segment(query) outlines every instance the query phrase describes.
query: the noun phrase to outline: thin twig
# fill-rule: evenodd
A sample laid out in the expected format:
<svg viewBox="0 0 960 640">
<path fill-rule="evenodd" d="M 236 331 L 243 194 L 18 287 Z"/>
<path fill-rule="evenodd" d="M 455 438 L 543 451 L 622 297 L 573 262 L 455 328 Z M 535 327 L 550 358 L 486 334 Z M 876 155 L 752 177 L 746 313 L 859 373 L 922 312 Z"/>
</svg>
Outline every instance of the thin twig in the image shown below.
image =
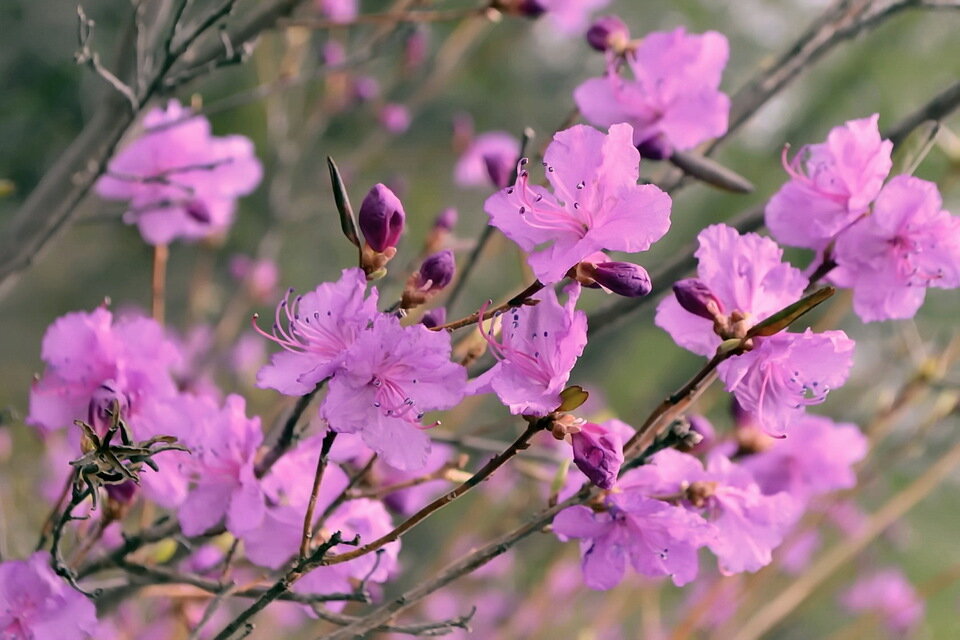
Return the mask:
<svg viewBox="0 0 960 640">
<path fill-rule="evenodd" d="M 514 308 L 524 305 L 532 296 L 545 287 L 538 279 L 515 296 L 506 302 L 492 309 L 487 310 L 482 317 L 483 321 L 488 320 L 505 311 Z M 446 330 L 451 331 L 475 324 L 481 320 L 481 315 L 479 311 L 463 318 L 431 329 L 435 331 Z"/>
<path fill-rule="evenodd" d="M 300 557 L 305 558 L 309 552 L 312 536 L 312 527 L 316 505 L 322 480 L 326 466 L 328 456 L 338 432 L 330 429 L 324 438 L 322 442 L 311 492 L 304 519 L 302 530 L 302 539 L 300 547 Z"/>
<path fill-rule="evenodd" d="M 169 246 L 161 244 L 154 247 L 154 254 L 152 274 L 151 298 L 152 302 L 151 309 L 153 318 L 157 323 L 162 325 L 164 322 L 165 310 L 165 296 L 167 267 L 169 256 Z"/>
<path fill-rule="evenodd" d="M 309 18 L 285 19 L 278 22 L 278 28 L 304 28 L 314 30 L 340 29 L 356 25 L 373 24 L 426 23 L 451 21 L 470 17 L 487 15 L 487 6 L 462 9 L 436 10 L 425 10 L 401 12 L 389 12 L 359 15 L 348 21 L 340 21 L 313 19 Z"/>
</svg>

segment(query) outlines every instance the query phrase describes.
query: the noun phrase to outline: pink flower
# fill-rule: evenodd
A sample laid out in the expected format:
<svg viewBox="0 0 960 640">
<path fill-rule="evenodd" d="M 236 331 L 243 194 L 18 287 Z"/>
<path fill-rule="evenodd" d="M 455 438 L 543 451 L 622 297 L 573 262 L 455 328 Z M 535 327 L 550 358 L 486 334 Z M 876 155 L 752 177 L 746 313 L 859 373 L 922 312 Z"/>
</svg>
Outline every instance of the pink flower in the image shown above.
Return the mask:
<svg viewBox="0 0 960 640">
<path fill-rule="evenodd" d="M 755 348 L 743 354 L 729 358 L 718 367 L 718 372 L 728 391 L 733 392 L 743 409 L 755 415 L 761 428 L 770 435 L 780 437 L 785 435 L 787 428 L 803 416 L 805 406 L 822 403 L 831 389 L 841 386 L 845 382 L 850 370 L 855 343 L 842 331 L 831 331 L 815 334 L 808 328 L 803 334 L 781 333 L 770 337 L 755 339 Z"/>
<path fill-rule="evenodd" d="M 356 18 L 358 14 L 358 0 L 314 0 L 314 4 L 321 13 L 333 22 L 344 23 L 349 22 Z"/>
<path fill-rule="evenodd" d="M 489 131 L 476 137 L 462 154 L 454 169 L 454 179 L 457 185 L 463 187 L 488 187 L 491 183 L 498 188 L 506 187 L 516 164 L 520 151 L 520 142 L 512 135 L 503 131 Z"/>
<path fill-rule="evenodd" d="M 693 512 L 702 514 L 714 526 L 716 535 L 706 542 L 718 559 L 720 572 L 727 575 L 748 571 L 753 572 L 770 563 L 773 549 L 780 545 L 785 534 L 794 523 L 798 514 L 798 505 L 793 496 L 783 492 L 773 495 L 764 495 L 748 471 L 719 454 L 711 455 L 706 470 L 696 457 L 670 449 L 656 453 L 650 464 L 628 472 L 621 480 L 620 486 L 627 488 L 636 487 L 653 496 L 682 496 L 681 502 Z"/>
<path fill-rule="evenodd" d="M 274 354 L 270 363 L 262 368 L 257 377 L 258 387 L 275 389 L 285 394 L 299 396 L 311 392 L 319 382 L 331 376 L 344 359 L 347 349 L 354 341 L 359 333 L 372 321 L 376 313 L 377 293 L 375 288 L 365 299 L 366 277 L 360 268 L 345 269 L 337 283 L 322 283 L 312 292 L 297 297 L 291 305 L 288 294 L 278 305 L 271 335 L 259 330 L 261 334 L 279 344 L 285 350 Z"/>
<path fill-rule="evenodd" d="M 632 142 L 632 128 L 628 125 L 613 125 L 608 135 L 587 126 L 579 125 L 555 135 L 544 156 L 547 178 L 554 190 L 553 194 L 541 187 L 529 184 L 529 174 L 525 169 L 520 171 L 516 184 L 491 196 L 484 205 L 491 223 L 526 251 L 533 252 L 528 258 L 529 264 L 542 283 L 551 284 L 563 278 L 568 270 L 584 258 L 602 249 L 636 252 L 645 250 L 668 231 L 671 199 L 654 185 L 637 185 L 640 157 Z"/>
<path fill-rule="evenodd" d="M 742 466 L 750 471 L 765 494 L 773 494 L 783 491 L 788 491 L 797 498 L 804 499 L 842 489 L 852 488 L 856 483 L 854 465 L 865 457 L 868 449 L 868 441 L 856 425 L 848 423 L 835 423 L 827 417 L 808 415 L 796 421 L 793 436 L 775 441 L 768 450 L 746 457 L 742 462 Z"/>
<path fill-rule="evenodd" d="M 921 597 L 899 569 L 890 568 L 877 571 L 860 579 L 848 590 L 843 594 L 841 600 L 845 608 L 852 612 L 871 612 L 879 614 L 884 623 L 892 633 L 899 637 L 908 632 L 923 619 L 925 606 Z"/>
<path fill-rule="evenodd" d="M 697 549 L 712 537 L 712 527 L 699 516 L 684 509 L 645 496 L 642 491 L 629 489 L 608 495 L 605 511 L 597 513 L 585 506 L 573 506 L 559 513 L 553 520 L 553 532 L 564 538 L 577 538 L 581 540 L 581 557 L 585 584 L 592 589 L 601 590 L 611 589 L 622 580 L 628 561 L 639 574 L 650 577 L 671 576 L 675 584 L 680 586 L 694 579 L 698 571 Z"/>
<path fill-rule="evenodd" d="M 695 254 L 699 262 L 698 271 L 700 283 L 718 304 L 718 311 L 732 323 L 734 313 L 744 318 L 750 326 L 761 321 L 802 297 L 807 281 L 800 271 L 782 261 L 782 250 L 770 239 L 751 233 L 741 235 L 734 229 L 725 225 L 711 225 L 698 234 L 699 247 Z M 712 357 L 722 340 L 714 331 L 714 321 L 684 308 L 675 296 L 666 296 L 658 306 L 654 323 L 667 331 L 678 345 L 705 357 Z"/>
<path fill-rule="evenodd" d="M 875 114 L 868 118 L 849 121 L 842 126 L 833 128 L 824 143 L 805 146 L 788 163 L 785 148 L 783 159 L 784 167 L 792 179 L 777 192 L 766 206 L 766 224 L 775 238 L 783 244 L 822 250 L 834 236 L 865 213 L 878 194 L 892 166 L 892 142 L 881 139 L 877 124 L 879 116 Z"/>
<path fill-rule="evenodd" d="M 512 309 L 502 316 L 502 335 L 498 343 L 491 333 L 485 333 L 491 352 L 498 361 L 495 366 L 469 383 L 468 393 L 473 394 L 494 392 L 513 414 L 546 415 L 557 409 L 561 402 L 560 393 L 566 386 L 572 369 L 586 345 L 586 315 L 581 311 L 574 310 L 580 291 L 579 285 L 572 285 L 565 305 L 560 304 L 554 291 L 548 288 L 537 294 L 540 304 Z"/>
<path fill-rule="evenodd" d="M 91 637 L 97 630 L 98 626 L 94 604 L 83 595 L 72 588 L 50 569 L 50 553 L 38 550 L 28 560 L 0 562 L 0 637 L 15 640 L 83 640 Z"/>
<path fill-rule="evenodd" d="M 728 124 L 730 99 L 718 90 L 722 73 L 728 58 L 728 42 L 722 34 L 710 31 L 700 35 L 688 35 L 682 26 L 671 32 L 654 32 L 646 35 L 635 51 L 624 55 L 634 77 L 632 81 L 622 79 L 612 67 L 604 77 L 589 79 L 574 91 L 574 99 L 586 119 L 597 127 L 626 122 L 633 127 L 633 140 L 645 157 L 660 159 L 669 157 L 674 150 L 688 150 L 707 140 L 725 134 Z"/>
<path fill-rule="evenodd" d="M 432 331 L 421 325 L 402 327 L 395 316 L 382 314 L 376 317 L 370 326 L 360 331 L 329 383 L 329 391 L 321 407 L 321 415 L 337 432 L 360 433 L 365 443 L 391 465 L 402 470 L 422 469 L 430 449 L 430 441 L 420 422 L 427 411 L 454 407 L 463 396 L 466 379 L 465 368 L 450 361 L 451 346 L 449 333 Z"/>
<path fill-rule="evenodd" d="M 586 30 L 591 14 L 607 6 L 611 0 L 526 0 L 530 3 L 538 7 L 541 12 L 545 13 L 550 22 L 559 32 L 569 35 L 580 35 Z"/>
<path fill-rule="evenodd" d="M 238 253 L 231 258 L 229 265 L 231 275 L 238 283 L 243 285 L 251 299 L 257 302 L 264 302 L 274 296 L 279 278 L 279 269 L 274 261 L 266 258 L 262 259 L 256 259 Z"/>
<path fill-rule="evenodd" d="M 115 321 L 111 312 L 102 307 L 90 312 L 71 312 L 56 320 L 45 332 L 40 354 L 47 365 L 45 373 L 31 388 L 28 422 L 46 432 L 70 426 L 75 419 L 88 419 L 91 399 L 104 383 L 127 402 L 120 403 L 130 410 L 124 417 L 137 435 L 137 417 L 149 398 L 173 396 L 175 388 L 170 371 L 182 358 L 176 347 L 165 335 L 162 327 L 151 319 L 140 317 L 121 317 Z"/>
<path fill-rule="evenodd" d="M 186 472 L 196 483 L 178 509 L 182 531 L 187 535 L 198 535 L 213 527 L 225 516 L 227 529 L 235 535 L 259 527 L 263 519 L 265 506 L 263 491 L 254 473 L 254 459 L 263 438 L 259 418 L 246 418 L 244 399 L 237 395 L 229 395 L 222 409 L 207 398 L 197 399 L 191 420 L 179 438 L 192 449 L 189 459 L 182 464 Z"/>
<path fill-rule="evenodd" d="M 379 119 L 382 126 L 389 132 L 393 134 L 400 134 L 409 129 L 412 119 L 410 112 L 406 106 L 398 103 L 388 103 L 382 107 L 379 113 Z"/>
<path fill-rule="evenodd" d="M 172 99 L 165 109 L 155 108 L 148 112 L 144 120 L 145 132 L 116 156 L 96 186 L 97 193 L 104 198 L 130 200 L 130 206 L 123 219 L 129 224 L 137 223 L 145 241 L 153 245 L 167 244 L 178 238 L 197 239 L 225 231 L 233 220 L 236 198 L 253 192 L 262 178 L 262 168 L 255 156 L 252 141 L 242 136 L 213 137 L 206 117 L 195 115 Z"/>
<path fill-rule="evenodd" d="M 839 267 L 830 274 L 831 280 L 840 286 L 853 288 L 855 312 L 865 321 L 907 318 L 913 317 L 924 300 L 927 287 L 954 288 L 960 286 L 960 219 L 943 210 L 941 198 L 935 183 L 908 176 L 897 176 L 890 180 L 878 196 L 871 213 L 841 233 L 837 238 L 834 257 Z"/>
</svg>

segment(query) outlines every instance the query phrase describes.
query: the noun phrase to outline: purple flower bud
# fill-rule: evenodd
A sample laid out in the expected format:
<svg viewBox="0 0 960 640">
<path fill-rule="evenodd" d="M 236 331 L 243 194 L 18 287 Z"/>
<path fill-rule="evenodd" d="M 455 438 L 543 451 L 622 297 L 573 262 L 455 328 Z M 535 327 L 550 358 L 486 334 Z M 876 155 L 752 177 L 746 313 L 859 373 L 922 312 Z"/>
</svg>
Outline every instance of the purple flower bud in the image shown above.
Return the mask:
<svg viewBox="0 0 960 640">
<path fill-rule="evenodd" d="M 138 489 L 138 485 L 132 481 L 128 480 L 117 484 L 109 484 L 105 486 L 106 492 L 110 499 L 123 504 L 129 504 L 133 499 Z"/>
<path fill-rule="evenodd" d="M 485 154 L 483 158 L 488 175 L 495 186 L 499 189 L 506 188 L 510 183 L 513 175 L 516 158 L 508 158 L 500 154 Z"/>
<path fill-rule="evenodd" d="M 129 413 L 129 401 L 125 393 L 120 390 L 118 384 L 113 380 L 106 380 L 92 393 L 88 408 L 88 424 L 99 434 L 103 435 L 114 422 L 114 411 L 119 410 L 120 418 Z"/>
<path fill-rule="evenodd" d="M 426 59 L 428 53 L 429 37 L 429 32 L 422 26 L 413 30 L 407 38 L 404 44 L 404 63 L 407 69 L 414 69 L 420 66 Z"/>
<path fill-rule="evenodd" d="M 380 93 L 380 87 L 379 83 L 375 78 L 368 76 L 357 76 L 353 81 L 352 90 L 354 99 L 361 103 L 368 102 L 377 98 Z"/>
<path fill-rule="evenodd" d="M 593 279 L 601 286 L 619 295 L 627 297 L 641 297 L 650 293 L 652 286 L 648 273 L 643 267 L 632 263 L 624 262 L 603 262 L 595 265 L 592 275 Z"/>
<path fill-rule="evenodd" d="M 410 126 L 412 118 L 410 113 L 406 106 L 396 103 L 388 103 L 382 107 L 379 114 L 379 118 L 382 125 L 387 131 L 393 134 L 399 134 L 405 132 Z"/>
<path fill-rule="evenodd" d="M 323 45 L 321 53 L 322 61 L 325 66 L 337 66 L 343 64 L 346 59 L 346 53 L 342 44 L 338 41 L 330 39 Z"/>
<path fill-rule="evenodd" d="M 620 439 L 614 432 L 594 423 L 584 423 L 579 433 L 575 433 L 571 436 L 575 465 L 597 486 L 604 489 L 611 489 L 616 481 L 621 466 L 624 460 Z"/>
<path fill-rule="evenodd" d="M 434 229 L 440 229 L 451 232 L 456 225 L 458 220 L 458 213 L 456 208 L 448 207 L 441 211 L 436 218 L 433 225 Z"/>
<path fill-rule="evenodd" d="M 677 301 L 686 311 L 712 321 L 718 315 L 724 311 L 721 303 L 712 292 L 707 285 L 697 278 L 689 278 L 676 282 L 673 287 Z"/>
<path fill-rule="evenodd" d="M 433 292 L 443 290 L 451 281 L 455 273 L 456 265 L 454 254 L 451 250 L 443 250 L 426 258 L 421 265 L 417 285 L 419 289 Z"/>
<path fill-rule="evenodd" d="M 381 183 L 377 183 L 368 193 L 361 205 L 358 217 L 361 230 L 368 245 L 375 251 L 381 253 L 388 249 L 396 246 L 404 229 L 405 213 L 402 204 L 397 196 L 387 187 Z"/>
<path fill-rule="evenodd" d="M 421 323 L 428 328 L 433 328 L 441 326 L 446 323 L 446 311 L 444 307 L 438 307 L 425 313 L 422 318 Z"/>
<path fill-rule="evenodd" d="M 212 217 L 208 207 L 202 200 L 196 199 L 191 200 L 185 205 L 184 210 L 189 217 L 198 223 L 203 224 L 208 224 L 212 221 Z"/>
<path fill-rule="evenodd" d="M 658 133 L 652 137 L 640 143 L 637 147 L 642 158 L 653 160 L 663 160 L 669 158 L 673 153 L 673 148 L 668 139 L 662 134 Z"/>
<path fill-rule="evenodd" d="M 618 16 L 611 15 L 599 18 L 590 26 L 586 34 L 586 38 L 589 45 L 596 50 L 602 52 L 612 48 L 616 50 L 621 46 L 629 41 L 630 35 L 628 27 Z"/>
<path fill-rule="evenodd" d="M 534 18 L 539 16 L 546 12 L 546 7 L 543 5 L 542 0 L 520 0 L 519 5 L 517 9 L 520 14 L 525 16 Z"/>
</svg>

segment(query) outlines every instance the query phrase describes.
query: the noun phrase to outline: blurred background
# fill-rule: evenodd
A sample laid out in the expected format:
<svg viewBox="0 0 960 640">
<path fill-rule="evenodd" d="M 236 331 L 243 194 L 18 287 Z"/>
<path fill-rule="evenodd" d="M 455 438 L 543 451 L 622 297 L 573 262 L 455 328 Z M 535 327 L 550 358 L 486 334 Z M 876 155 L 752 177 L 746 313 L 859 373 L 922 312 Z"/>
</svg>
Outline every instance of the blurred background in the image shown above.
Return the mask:
<svg viewBox="0 0 960 640">
<path fill-rule="evenodd" d="M 324 157 L 333 156 L 340 166 L 355 206 L 376 181 L 391 185 L 404 201 L 409 223 L 392 276 L 380 283 L 383 300 L 396 300 L 405 277 L 402 266 L 415 261 L 435 216 L 447 206 L 458 209 L 457 245 L 461 262 L 487 221 L 481 207 L 490 190 L 458 188 L 454 183 L 454 123 L 470 116 L 476 132 L 535 130 L 534 149 L 542 148 L 572 110 L 572 88 L 603 70 L 604 60 L 580 38 L 558 34 L 548 22 L 506 16 L 500 23 L 441 23 L 400 28 L 369 59 L 343 72 L 322 73 L 331 42 L 342 43 L 348 55 L 362 55 L 371 27 L 318 32 L 295 29 L 265 34 L 248 64 L 219 71 L 184 88 L 176 97 L 208 111 L 216 134 L 240 133 L 253 139 L 266 173 L 259 190 L 241 201 L 234 225 L 222 239 L 170 247 L 167 324 L 187 341 L 192 327 L 216 324 L 239 284 L 230 275 L 231 256 L 262 254 L 278 262 L 281 288 L 310 289 L 353 263 L 356 251 L 340 235 Z M 881 130 L 888 129 L 960 77 L 960 13 L 904 12 L 831 52 L 762 109 L 714 157 L 756 184 L 755 193 L 737 196 L 695 183 L 674 197 L 671 231 L 652 251 L 633 258 L 652 271 L 691 242 L 700 229 L 765 202 L 787 178 L 779 163 L 782 146 L 821 142 L 831 127 L 879 112 Z M 122 204 L 86 197 L 76 222 L 26 271 L 0 307 L 0 406 L 4 443 L 0 453 L 0 550 L 5 558 L 27 555 L 47 508 L 34 496 L 45 469 L 36 463 L 42 447 L 33 429 L 22 425 L 31 379 L 42 370 L 40 343 L 48 324 L 68 311 L 92 309 L 109 297 L 114 309 L 149 308 L 152 254 L 135 227 L 121 224 Z M 77 29 L 74 5 L 55 0 L 6 0 L 0 4 L 0 24 L 6 25 L 0 48 L 0 177 L 6 184 L 0 203 L 0 229 L 95 109 L 103 81 L 73 63 Z M 931 289 L 916 321 L 864 325 L 849 313 L 849 300 L 841 294 L 817 318 L 847 331 L 859 343 L 852 381 L 817 412 L 861 425 L 892 399 L 928 356 L 940 353 L 958 326 L 959 294 Z M 829 3 L 822 0 L 615 0 L 605 12 L 622 16 L 635 35 L 684 25 L 692 32 L 718 30 L 730 39 L 731 56 L 721 87 L 730 95 L 784 50 Z M 635 424 L 699 368 L 699 359 L 679 348 L 652 323 L 652 304 L 592 339 L 570 381 L 594 391 L 594 409 Z M 835 599 L 861 568 L 897 564 L 918 585 L 960 559 L 956 538 L 960 498 L 954 477 L 832 579 L 769 637 L 786 638 L 826 637 L 849 621 Z M 602 618 L 622 621 L 625 638 L 649 627 L 660 596 L 667 628 L 688 591 L 667 587 L 659 594 L 635 578 L 608 595 L 579 591 L 559 633 L 544 619 L 538 635 L 504 627 L 492 637 L 604 638 Z M 468 498 L 405 539 L 403 587 L 454 556 L 435 552 L 457 521 L 480 541 L 502 530 L 501 516 L 514 518 L 530 495 L 517 493 L 506 482 L 490 487 L 492 496 Z M 900 414 L 878 455 L 885 463 L 866 480 L 856 499 L 868 512 L 926 468 L 934 454 L 956 439 L 956 418 L 946 419 L 917 437 L 915 428 L 930 405 Z M 525 281 L 521 257 L 512 243 L 495 236 L 451 316 L 465 316 L 485 300 L 518 291 Z M 960 117 L 952 116 L 916 175 L 939 183 L 947 209 L 960 210 Z M 518 594 L 536 591 L 556 553 L 572 561 L 576 549 L 534 537 L 517 549 L 510 581 Z M 515 427 L 491 398 L 479 398 L 453 411 L 442 428 L 507 440 Z M 960 586 L 951 583 L 930 596 L 920 638 L 957 638 Z M 118 30 L 130 16 L 126 0 L 89 0 L 83 8 L 98 23 L 94 46 L 111 62 Z M 268 425 L 284 406 L 276 393 L 253 388 L 251 375 L 224 367 L 213 374 L 224 391 L 240 391 Z M 407 106 L 412 120 L 406 132 L 389 132 L 380 117 L 388 102 Z M 699 407 L 719 425 L 729 425 L 726 397 L 714 388 Z M 239 310 L 238 342 L 251 311 L 272 312 L 276 298 Z M 372 78 L 380 88 L 358 100 L 349 97 L 358 77 Z M 582 302 L 588 310 L 610 303 L 601 292 L 587 292 Z M 410 53 L 411 37 L 426 43 L 422 61 Z M 362 0 L 363 12 L 383 11 L 385 3 Z M 653 179 L 664 167 L 648 161 L 641 168 Z M 787 255 L 803 268 L 810 256 L 798 251 Z M 250 93 L 267 84 L 266 96 Z M 470 598 L 455 603 L 469 610 Z"/>
</svg>

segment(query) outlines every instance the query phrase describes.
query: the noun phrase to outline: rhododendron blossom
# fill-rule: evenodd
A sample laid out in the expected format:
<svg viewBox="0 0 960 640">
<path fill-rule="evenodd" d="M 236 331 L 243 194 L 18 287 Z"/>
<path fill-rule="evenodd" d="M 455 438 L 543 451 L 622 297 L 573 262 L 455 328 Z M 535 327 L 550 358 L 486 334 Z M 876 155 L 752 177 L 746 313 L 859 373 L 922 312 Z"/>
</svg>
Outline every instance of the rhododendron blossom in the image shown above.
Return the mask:
<svg viewBox="0 0 960 640">
<path fill-rule="evenodd" d="M 730 99 L 717 89 L 729 54 L 727 39 L 722 34 L 711 31 L 700 35 L 688 34 L 682 26 L 671 32 L 655 32 L 647 34 L 635 50 L 626 52 L 624 57 L 633 75 L 634 80 L 627 80 L 619 76 L 614 59 L 604 77 L 591 79 L 580 85 L 573 94 L 578 107 L 588 121 L 596 126 L 607 126 L 624 122 L 633 126 L 633 140 L 646 158 L 659 159 L 669 157 L 674 150 L 688 150 L 709 139 L 723 135 L 727 130 Z"/>
<path fill-rule="evenodd" d="M 167 244 L 178 238 L 197 239 L 225 231 L 232 221 L 237 198 L 251 193 L 261 181 L 262 169 L 249 139 L 239 135 L 212 137 L 210 122 L 171 99 L 165 108 L 155 107 L 144 118 L 144 132 L 112 160 L 105 175 L 96 184 L 97 193 L 104 198 L 130 200 L 130 207 L 124 216 L 125 223 L 137 224 L 145 242 L 156 245 Z"/>
<path fill-rule="evenodd" d="M 40 355 L 47 364 L 45 374 L 32 386 L 28 422 L 46 432 L 70 426 L 75 419 L 88 419 L 91 400 L 104 383 L 124 400 L 120 405 L 129 411 L 124 417 L 130 424 L 134 434 L 138 433 L 135 419 L 149 399 L 174 395 L 175 388 L 170 372 L 182 358 L 175 344 L 165 336 L 163 328 L 152 319 L 136 316 L 123 316 L 117 319 L 107 308 L 101 307 L 91 312 L 71 312 L 59 318 L 46 330 Z"/>
<path fill-rule="evenodd" d="M 778 546 L 798 515 L 798 504 L 795 497 L 785 492 L 765 496 L 748 471 L 718 453 L 712 454 L 705 469 L 697 458 L 668 448 L 656 454 L 649 464 L 629 472 L 621 479 L 620 486 L 627 488 L 637 487 L 654 496 L 677 496 L 685 507 L 706 517 L 714 527 L 716 534 L 706 543 L 718 558 L 720 571 L 725 575 L 758 570 L 771 562 L 773 549 Z"/>
<path fill-rule="evenodd" d="M 91 637 L 97 630 L 96 607 L 87 597 L 73 589 L 50 568 L 50 554 L 45 551 L 38 551 L 25 561 L 9 561 L 0 563 L 0 637 L 12 640 L 83 640 Z"/>
<path fill-rule="evenodd" d="M 491 184 L 497 188 L 502 188 L 506 186 L 516 165 L 520 151 L 520 143 L 515 136 L 503 131 L 490 131 L 476 136 L 461 155 L 454 169 L 454 180 L 461 187 L 483 187 Z"/>
<path fill-rule="evenodd" d="M 402 327 L 395 316 L 382 314 L 375 318 L 370 326 L 361 330 L 343 358 L 342 366 L 334 373 L 329 385 L 329 391 L 321 408 L 321 416 L 338 432 L 359 433 L 367 445 L 382 456 L 386 462 L 402 470 L 418 469 L 425 465 L 430 447 L 430 441 L 421 422 L 426 411 L 451 408 L 463 397 L 466 378 L 464 367 L 450 361 L 451 342 L 448 333 L 432 331 L 421 325 Z"/>
<path fill-rule="evenodd" d="M 493 195 L 484 203 L 491 223 L 530 254 L 527 260 L 540 281 L 546 284 L 557 282 L 579 261 L 599 250 L 644 251 L 668 231 L 671 202 L 670 197 L 654 185 L 638 185 L 640 156 L 632 142 L 632 128 L 622 124 L 611 126 L 608 135 L 582 124 L 557 133 L 543 156 L 546 174 L 554 193 L 531 183 L 527 169 L 520 170 L 516 184 Z"/>
<path fill-rule="evenodd" d="M 258 387 L 275 389 L 287 395 L 303 395 L 312 391 L 319 382 L 331 376 L 344 359 L 347 349 L 366 326 L 372 322 L 376 312 L 377 292 L 375 287 L 366 298 L 366 277 L 360 268 L 345 269 L 337 282 L 320 284 L 316 289 L 290 301 L 289 294 L 278 305 L 271 334 L 261 333 L 285 349 L 273 355 L 270 363 L 262 368 L 257 377 Z"/>
<path fill-rule="evenodd" d="M 580 285 L 571 285 L 566 303 L 561 305 L 554 291 L 548 288 L 536 295 L 539 304 L 513 309 L 502 315 L 502 334 L 499 341 L 490 333 L 483 330 L 491 352 L 498 361 L 496 365 L 469 384 L 468 392 L 473 394 L 495 392 L 513 414 L 546 415 L 557 409 L 561 402 L 560 394 L 566 386 L 570 373 L 586 344 L 586 314 L 574 309 L 580 293 Z"/>
<path fill-rule="evenodd" d="M 888 630 L 898 637 L 902 637 L 919 623 L 923 616 L 925 607 L 922 597 L 899 569 L 889 568 L 879 570 L 860 579 L 842 595 L 841 602 L 848 611 L 856 613 L 871 612 L 878 615 Z"/>
<path fill-rule="evenodd" d="M 882 140 L 878 128 L 878 113 L 870 117 L 851 121 L 831 130 L 825 143 L 803 146 L 789 162 L 784 148 L 783 164 L 791 179 L 770 200 L 765 209 L 766 224 L 775 238 L 783 244 L 821 250 L 841 231 L 867 212 L 871 203 L 877 196 L 892 166 L 891 153 L 893 145 L 889 140 Z"/>
<path fill-rule="evenodd" d="M 836 285 L 853 288 L 854 311 L 865 321 L 872 321 L 913 317 L 923 302 L 927 287 L 950 289 L 960 286 L 960 219 L 943 210 L 941 197 L 935 183 L 908 176 L 897 176 L 890 180 L 877 197 L 872 213 L 854 224 L 838 236 L 834 254 L 838 267 L 828 275 Z"/>
</svg>

